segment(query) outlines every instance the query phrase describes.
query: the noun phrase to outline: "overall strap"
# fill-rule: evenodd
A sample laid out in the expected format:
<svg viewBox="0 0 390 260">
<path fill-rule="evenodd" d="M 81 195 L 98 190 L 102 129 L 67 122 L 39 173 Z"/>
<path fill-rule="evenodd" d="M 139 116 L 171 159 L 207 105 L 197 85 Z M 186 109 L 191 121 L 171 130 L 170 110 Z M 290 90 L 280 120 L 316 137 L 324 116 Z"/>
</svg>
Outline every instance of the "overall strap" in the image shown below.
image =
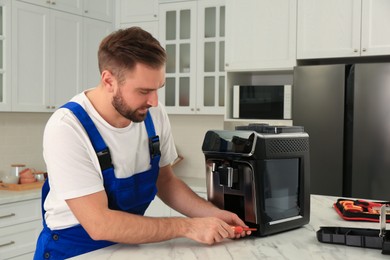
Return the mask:
<svg viewBox="0 0 390 260">
<path fill-rule="evenodd" d="M 160 156 L 161 154 L 160 147 L 159 136 L 157 135 L 156 134 L 152 118 L 151 117 L 150 112 L 148 111 L 144 122 L 145 124 L 149 139 L 149 149 L 150 153 L 151 161 L 157 156 Z"/>
<path fill-rule="evenodd" d="M 110 152 L 108 148 L 98 130 L 92 120 L 84 109 L 81 105 L 75 102 L 69 102 L 62 106 L 62 108 L 66 108 L 72 111 L 73 113 L 78 119 L 83 126 L 87 133 L 90 139 L 94 149 L 98 157 L 100 166 L 102 171 L 109 168 L 113 168 Z"/>
</svg>

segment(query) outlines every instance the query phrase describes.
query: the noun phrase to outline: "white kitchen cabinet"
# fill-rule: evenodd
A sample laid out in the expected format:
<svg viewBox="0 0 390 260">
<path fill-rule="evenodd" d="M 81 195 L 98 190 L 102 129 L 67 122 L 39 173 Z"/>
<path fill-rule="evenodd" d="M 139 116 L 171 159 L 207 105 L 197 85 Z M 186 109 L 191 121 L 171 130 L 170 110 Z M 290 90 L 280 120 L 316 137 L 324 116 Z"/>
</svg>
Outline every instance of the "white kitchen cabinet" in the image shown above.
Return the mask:
<svg viewBox="0 0 390 260">
<path fill-rule="evenodd" d="M 183 114 L 190 114 L 195 113 L 196 105 L 196 36 L 197 21 L 196 13 L 197 5 L 196 1 L 187 1 L 189 2 L 166 3 L 160 4 L 159 9 L 160 16 L 159 27 L 159 36 L 162 46 L 165 47 L 168 57 L 166 67 L 166 78 L 165 87 L 159 91 L 159 96 L 160 100 L 165 106 L 168 113 Z"/>
<path fill-rule="evenodd" d="M 198 2 L 198 15 L 197 60 L 197 81 L 196 108 L 199 113 L 204 114 L 224 114 L 225 104 L 225 29 L 225 0 L 204 0 Z"/>
<path fill-rule="evenodd" d="M 71 14 L 20 2 L 14 2 L 12 17 L 13 42 L 12 55 L 13 59 L 12 106 L 12 111 L 26 111 L 43 112 L 52 111 L 64 103 L 75 94 L 79 92 L 81 84 L 81 75 L 82 17 Z"/>
<path fill-rule="evenodd" d="M 98 66 L 98 59 L 97 54 L 100 43 L 107 35 L 113 31 L 112 23 L 107 22 L 88 18 L 84 18 L 83 23 L 83 76 L 82 74 L 83 82 L 80 90 L 85 90 L 97 86 L 100 81 L 100 72 Z"/>
<path fill-rule="evenodd" d="M 109 22 L 112 22 L 113 20 L 114 1 L 110 0 L 83 0 L 83 16 Z"/>
<path fill-rule="evenodd" d="M 386 55 L 390 55 L 390 35 L 389 31 L 390 21 L 390 1 L 386 0 L 362 0 L 362 26 L 361 33 L 362 31 L 361 42 L 361 56 Z"/>
<path fill-rule="evenodd" d="M 386 33 L 390 22 L 390 2 L 386 0 L 347 0 L 343 1 L 331 0 L 300 0 L 298 4 L 297 59 L 348 57 L 370 56 L 377 55 L 390 55 L 390 34 Z"/>
<path fill-rule="evenodd" d="M 41 6 L 57 10 L 71 13 L 75 14 L 82 15 L 83 7 L 83 0 L 19 0 L 21 1 Z"/>
<path fill-rule="evenodd" d="M 225 70 L 230 71 L 247 71 L 292 69 L 296 64 L 296 10 L 297 0 L 275 0 L 271 1 L 263 0 L 247 0 L 243 1 L 231 0 L 226 0 L 226 64 Z"/>
<path fill-rule="evenodd" d="M 148 21 L 158 21 L 158 0 L 145 0 L 141 1 L 137 0 L 118 0 L 117 5 L 117 12 L 119 20 L 119 23 L 130 23 Z"/>
<path fill-rule="evenodd" d="M 30 259 L 35 249 L 37 239 L 42 228 L 41 212 L 40 199 L 38 198 L 8 203 L 0 204 L 0 259 Z"/>
<path fill-rule="evenodd" d="M 0 0 L 0 111 L 11 111 L 11 48 L 11 4 L 10 0 Z"/>
<path fill-rule="evenodd" d="M 113 20 L 113 7 L 114 1 L 110 0 L 18 0 L 32 4 L 37 5 L 56 10 L 70 13 L 91 18 L 102 20 L 110 22 Z"/>
<path fill-rule="evenodd" d="M 160 4 L 159 9 L 160 13 L 159 18 L 159 38 L 161 43 L 167 52 L 168 58 L 166 69 L 166 85 L 159 92 L 160 101 L 164 104 L 168 113 L 175 114 L 223 114 L 224 108 L 224 69 L 222 65 L 224 60 L 225 22 L 225 14 L 224 1 L 212 0 L 173 2 Z"/>
</svg>

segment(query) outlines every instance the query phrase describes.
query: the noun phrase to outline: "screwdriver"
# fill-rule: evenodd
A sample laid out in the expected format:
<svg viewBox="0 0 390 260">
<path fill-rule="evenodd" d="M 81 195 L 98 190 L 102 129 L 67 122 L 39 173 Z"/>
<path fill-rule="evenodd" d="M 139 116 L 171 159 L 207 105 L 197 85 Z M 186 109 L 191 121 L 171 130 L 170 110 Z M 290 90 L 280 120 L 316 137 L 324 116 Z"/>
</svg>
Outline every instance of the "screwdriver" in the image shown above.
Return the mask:
<svg viewBox="0 0 390 260">
<path fill-rule="evenodd" d="M 244 227 L 238 226 L 232 226 L 233 229 L 236 234 L 239 234 L 243 232 L 244 231 L 257 231 L 257 229 L 255 228 Z"/>
</svg>

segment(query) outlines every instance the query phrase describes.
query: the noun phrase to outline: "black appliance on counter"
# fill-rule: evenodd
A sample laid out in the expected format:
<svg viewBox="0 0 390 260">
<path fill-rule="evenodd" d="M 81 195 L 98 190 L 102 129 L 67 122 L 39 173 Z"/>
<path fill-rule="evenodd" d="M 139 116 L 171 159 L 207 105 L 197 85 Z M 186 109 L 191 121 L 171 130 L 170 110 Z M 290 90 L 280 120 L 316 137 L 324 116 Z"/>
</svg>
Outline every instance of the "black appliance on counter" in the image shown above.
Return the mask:
<svg viewBox="0 0 390 260">
<path fill-rule="evenodd" d="M 208 200 L 220 208 L 234 212 L 251 227 L 257 228 L 253 235 L 263 236 L 299 227 L 309 222 L 310 214 L 310 185 L 309 148 L 309 135 L 304 132 L 302 127 L 293 126 L 279 127 L 260 124 L 251 124 L 247 126 L 236 127 L 236 131 L 218 130 L 211 130 L 206 133 L 202 147 L 206 162 L 206 176 Z"/>
<path fill-rule="evenodd" d="M 294 68 L 294 78 L 292 108 L 293 124 L 304 126 L 305 130 L 310 136 L 311 186 L 311 192 L 317 194 L 383 200 L 390 200 L 390 194 L 389 186 L 390 178 L 390 63 L 362 63 L 360 64 L 343 64 L 299 66 Z"/>
</svg>

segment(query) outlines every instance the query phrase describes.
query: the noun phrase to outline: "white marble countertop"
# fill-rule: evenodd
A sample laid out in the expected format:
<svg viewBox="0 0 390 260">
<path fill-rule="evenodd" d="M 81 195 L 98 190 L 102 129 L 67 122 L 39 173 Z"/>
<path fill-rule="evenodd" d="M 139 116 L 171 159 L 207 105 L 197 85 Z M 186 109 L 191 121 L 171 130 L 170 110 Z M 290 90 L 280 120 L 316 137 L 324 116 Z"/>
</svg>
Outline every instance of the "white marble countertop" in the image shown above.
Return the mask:
<svg viewBox="0 0 390 260">
<path fill-rule="evenodd" d="M 332 197 L 312 195 L 311 202 L 311 218 L 310 223 L 300 228 L 282 233 L 265 237 L 252 237 L 236 240 L 231 240 L 227 239 L 221 243 L 210 246 L 205 245 L 186 239 L 176 239 L 159 243 L 136 245 L 127 245 L 119 244 L 91 252 L 72 259 L 85 260 L 89 259 L 98 260 L 149 259 L 183 259 L 187 260 L 198 259 L 221 259 L 225 260 L 234 259 L 270 259 L 274 260 L 285 259 L 297 259 L 301 260 L 324 259 L 340 259 L 344 260 L 349 259 L 390 259 L 390 255 L 382 255 L 380 249 L 367 249 L 342 245 L 336 245 L 317 242 L 316 231 L 322 226 L 358 227 L 379 229 L 378 223 L 344 221 L 340 218 L 332 207 L 333 203 L 337 200 L 337 197 Z"/>
<path fill-rule="evenodd" d="M 40 198 L 41 196 L 41 189 L 32 189 L 30 190 L 18 191 L 14 191 L 0 190 L 0 205 L 8 203 L 10 203 L 27 200 Z"/>
</svg>

